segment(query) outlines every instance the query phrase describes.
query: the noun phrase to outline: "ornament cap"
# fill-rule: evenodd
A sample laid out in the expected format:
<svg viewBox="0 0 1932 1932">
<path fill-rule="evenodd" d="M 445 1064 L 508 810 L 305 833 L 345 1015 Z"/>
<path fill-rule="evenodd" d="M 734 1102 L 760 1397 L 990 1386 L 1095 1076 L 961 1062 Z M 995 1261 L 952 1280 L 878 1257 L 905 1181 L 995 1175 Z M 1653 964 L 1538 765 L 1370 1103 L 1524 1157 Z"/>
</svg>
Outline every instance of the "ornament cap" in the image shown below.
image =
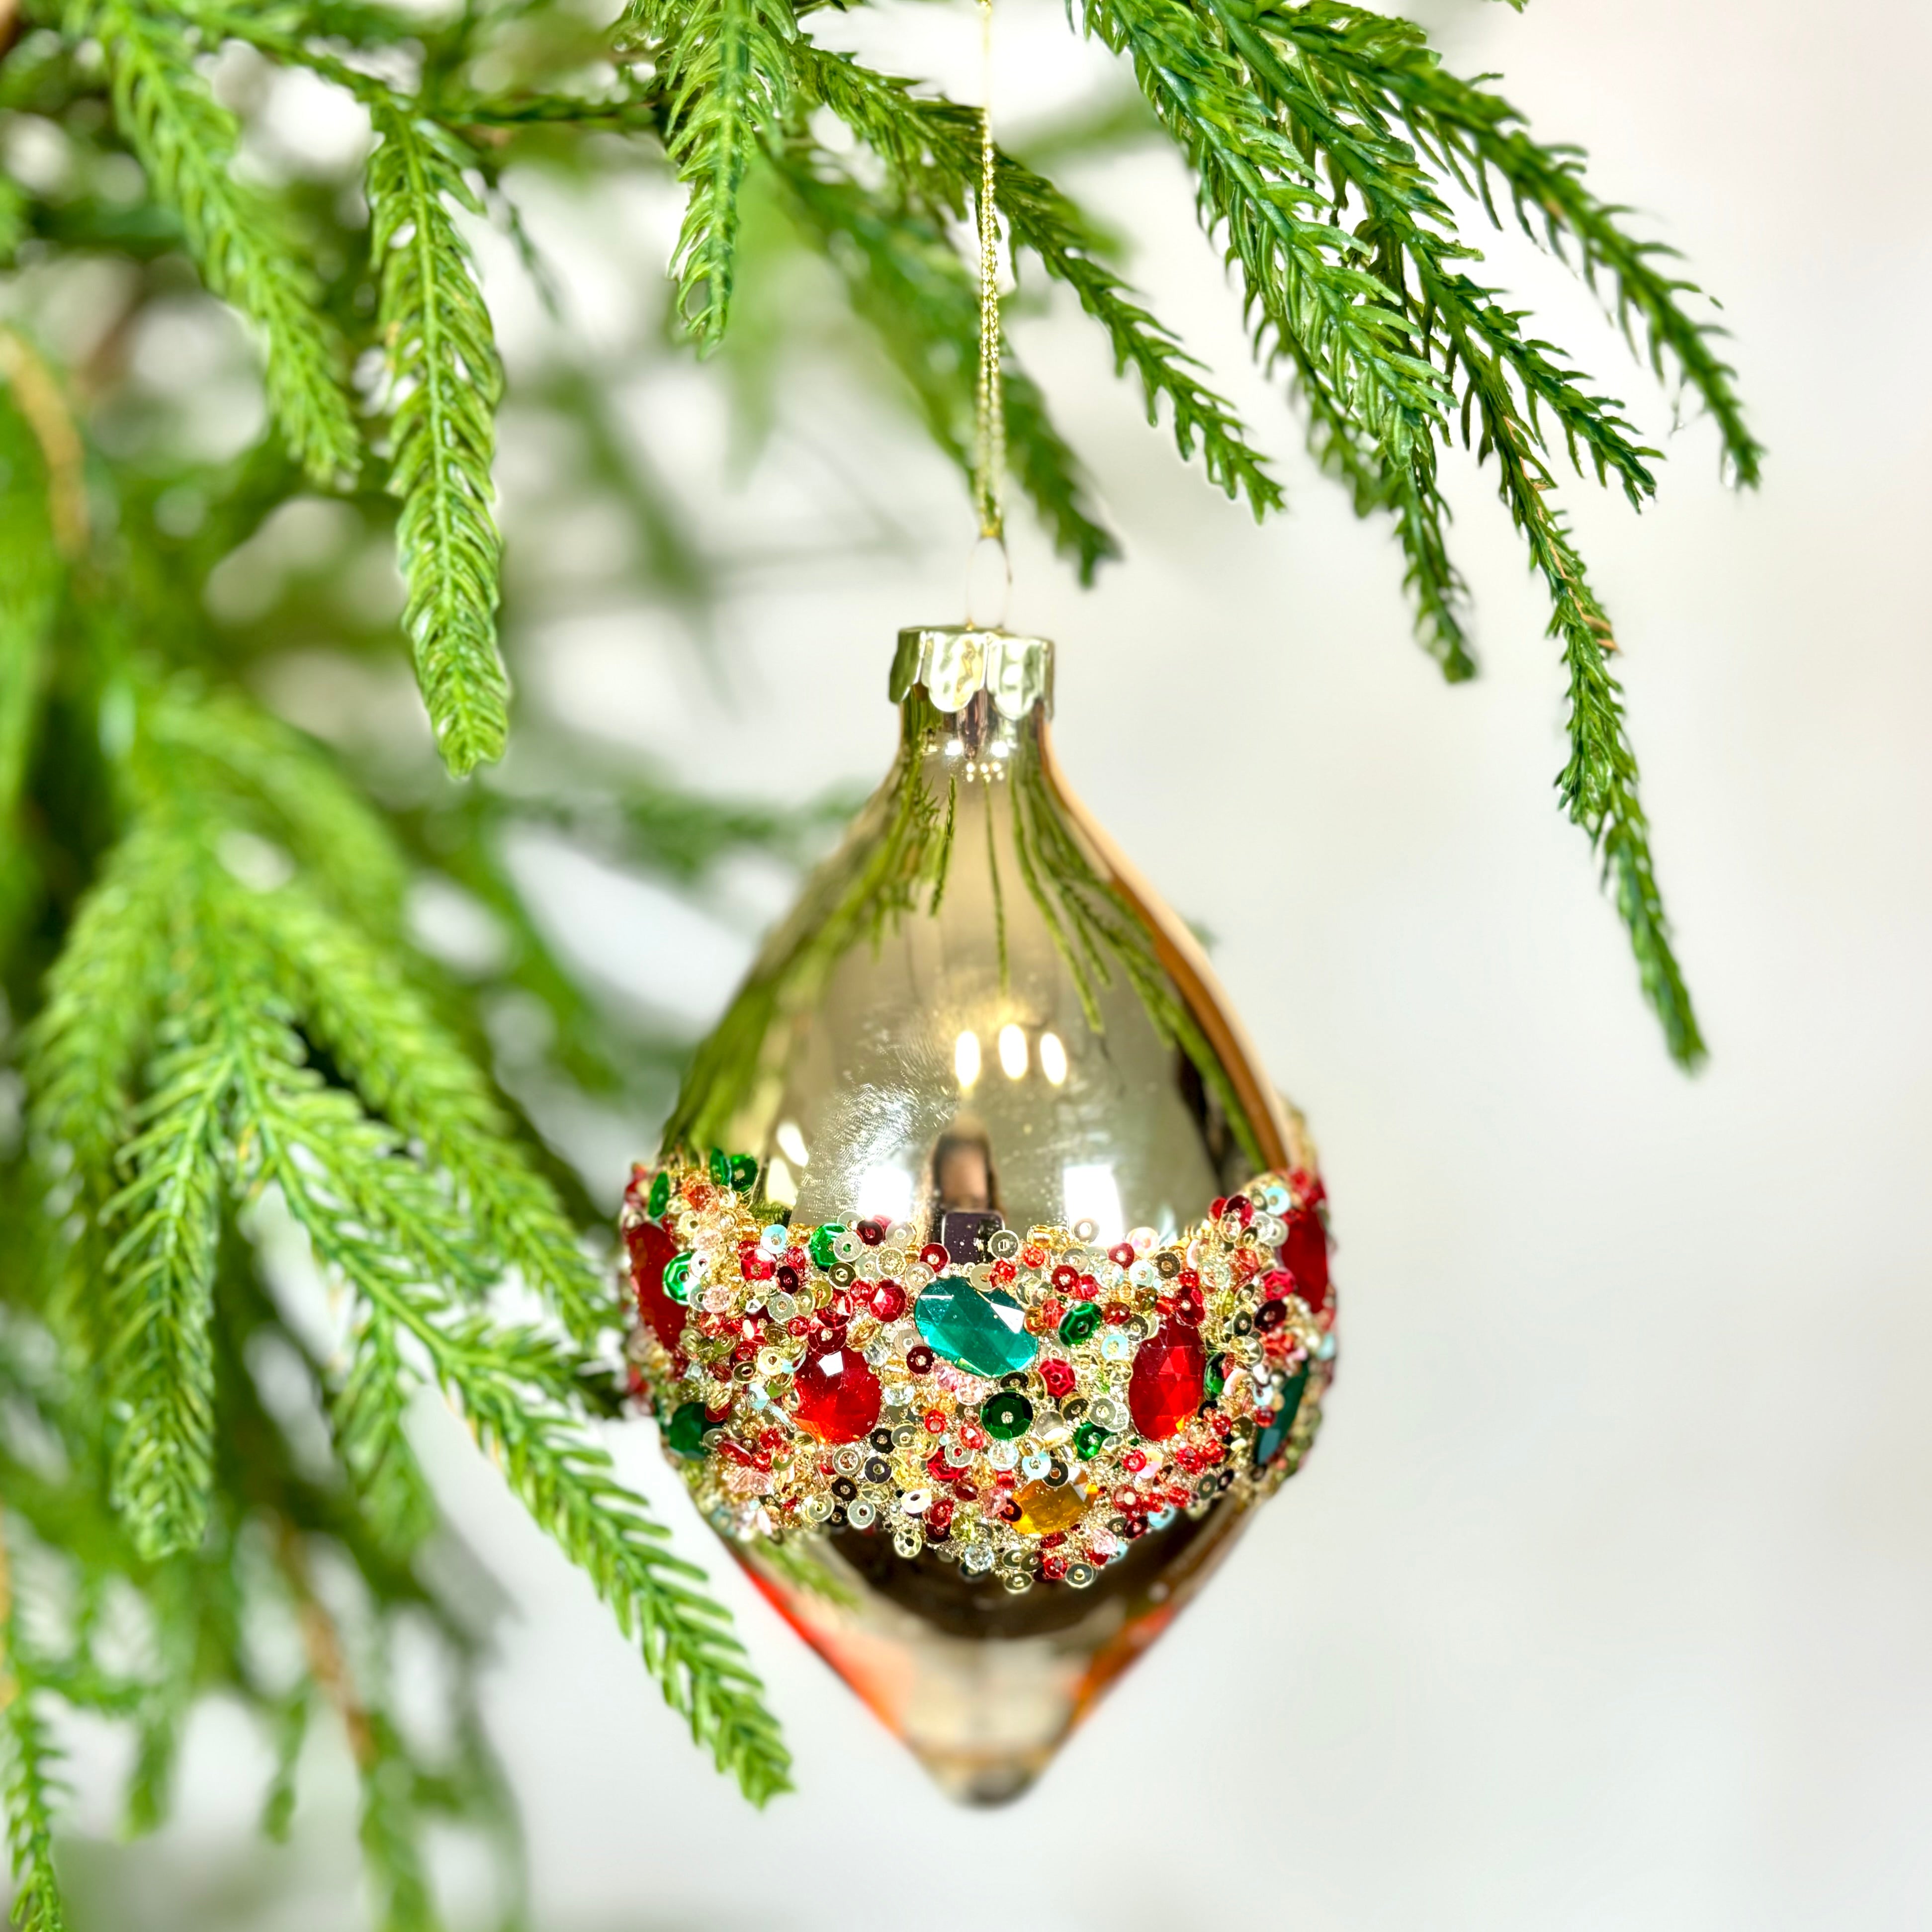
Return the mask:
<svg viewBox="0 0 1932 1932">
<path fill-rule="evenodd" d="M 902 702 L 915 687 L 922 686 L 936 710 L 949 716 L 964 710 L 978 692 L 986 691 L 1001 716 L 1016 722 L 1039 704 L 1050 717 L 1052 710 L 1053 646 L 1048 640 L 970 626 L 908 627 L 899 632 L 887 693 L 894 703 Z"/>
</svg>

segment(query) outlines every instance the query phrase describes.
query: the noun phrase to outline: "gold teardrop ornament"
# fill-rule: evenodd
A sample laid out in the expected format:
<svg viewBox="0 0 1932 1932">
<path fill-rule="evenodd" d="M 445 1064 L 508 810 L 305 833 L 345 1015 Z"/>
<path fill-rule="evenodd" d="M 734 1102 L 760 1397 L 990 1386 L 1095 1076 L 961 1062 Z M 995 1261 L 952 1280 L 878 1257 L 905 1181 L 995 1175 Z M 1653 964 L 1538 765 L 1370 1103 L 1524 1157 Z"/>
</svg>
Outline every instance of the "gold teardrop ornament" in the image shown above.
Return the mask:
<svg viewBox="0 0 1932 1932">
<path fill-rule="evenodd" d="M 1052 754 L 1052 646 L 1001 632 L 957 628 L 902 632 L 890 682 L 903 729 L 895 768 L 772 938 L 691 1069 L 656 1163 L 636 1169 L 622 1213 L 638 1316 L 630 1348 L 638 1386 L 700 1508 L 770 1600 L 956 1797 L 994 1803 L 1023 1791 L 1107 1686 L 1157 1636 L 1312 1444 L 1335 1364 L 1325 1198 L 1300 1118 L 1276 1100 L 1196 944 L 1072 798 Z"/>
</svg>

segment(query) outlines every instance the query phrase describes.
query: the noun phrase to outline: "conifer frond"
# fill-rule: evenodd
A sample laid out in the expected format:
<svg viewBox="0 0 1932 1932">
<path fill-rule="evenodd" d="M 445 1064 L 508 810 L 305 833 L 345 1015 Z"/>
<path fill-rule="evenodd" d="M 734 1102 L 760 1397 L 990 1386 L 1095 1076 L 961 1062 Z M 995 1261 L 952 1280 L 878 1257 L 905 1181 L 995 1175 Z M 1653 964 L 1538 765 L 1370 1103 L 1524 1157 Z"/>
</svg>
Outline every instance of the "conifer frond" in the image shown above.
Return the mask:
<svg viewBox="0 0 1932 1932">
<path fill-rule="evenodd" d="M 997 163 L 995 198 L 1017 244 L 1031 249 L 1049 274 L 1071 288 L 1084 310 L 1107 332 L 1118 374 L 1131 368 L 1140 381 L 1150 422 L 1156 421 L 1160 400 L 1168 402 L 1176 442 L 1184 458 L 1191 458 L 1198 440 L 1208 477 L 1232 497 L 1244 494 L 1258 516 L 1282 506 L 1281 491 L 1229 404 L 1198 379 L 1199 364 L 1128 291 L 1126 284 L 1098 258 L 1088 225 L 1076 206 L 1050 181 L 1002 153 Z M 867 69 L 852 58 L 805 45 L 799 52 L 800 70 L 814 94 L 890 165 L 904 190 L 958 216 L 979 169 L 977 111 L 948 101 L 920 99 L 904 81 Z"/>
<path fill-rule="evenodd" d="M 258 1180 L 275 1184 L 322 1267 L 393 1321 L 422 1352 L 430 1371 L 532 1514 L 591 1580 L 700 1742 L 758 1803 L 786 1787 L 788 1760 L 724 1612 L 690 1585 L 702 1574 L 666 1549 L 664 1532 L 611 1474 L 606 1454 L 585 1440 L 563 1408 L 580 1372 L 571 1354 L 533 1331 L 456 1312 L 426 1281 L 439 1276 L 394 1258 L 421 1246 L 425 1212 L 436 1212 L 412 1160 L 356 1161 L 350 1146 L 376 1131 L 340 1094 L 324 1090 L 300 1064 L 293 1040 L 277 1040 L 272 1022 L 230 1018 L 230 1031 L 242 1060 Z M 353 1187 L 331 1192 L 352 1174 Z"/>
<path fill-rule="evenodd" d="M 716 347 L 726 327 L 734 275 L 740 218 L 739 200 L 745 176 L 762 143 L 776 136 L 788 106 L 790 46 L 797 32 L 791 8 L 782 0 L 633 0 L 628 18 L 640 34 L 658 80 L 666 149 L 689 194 L 672 266 L 678 314 L 703 352 Z"/>
<path fill-rule="evenodd" d="M 4 1551 L 0 1551 L 0 1808 L 3 1808 L 14 1897 L 10 1921 L 16 1932 L 65 1932 L 66 1922 L 52 1850 L 52 1819 L 56 1795 L 57 1754 L 34 1702 L 34 1682 L 20 1653 L 19 1628 L 7 1580 Z"/>
<path fill-rule="evenodd" d="M 64 23 L 70 37 L 97 38 L 108 59 L 116 119 L 146 170 L 152 194 L 177 214 L 189 248 L 210 291 L 247 314 L 262 331 L 268 404 L 292 451 L 312 476 L 325 482 L 356 470 L 361 444 L 343 384 L 344 347 L 320 309 L 319 286 L 274 203 L 236 175 L 238 129 L 233 116 L 214 98 L 194 65 L 194 48 L 178 21 L 122 0 L 70 0 Z"/>
<path fill-rule="evenodd" d="M 49 500 L 50 478 L 31 430 L 0 381 L 0 946 L 9 938 L 27 890 L 27 860 L 16 817 L 49 658 L 61 576 Z"/>
<path fill-rule="evenodd" d="M 586 1258 L 551 1190 L 533 1172 L 508 1134 L 508 1123 L 474 1064 L 438 1023 L 427 1001 L 394 971 L 389 958 L 296 884 L 236 903 L 236 916 L 250 922 L 265 957 L 273 959 L 278 985 L 313 1040 L 326 1050 L 371 1108 L 422 1149 L 426 1160 L 450 1177 L 482 1246 L 505 1265 L 514 1267 L 578 1336 L 589 1340 L 611 1321 L 609 1292 L 598 1271 Z"/>
<path fill-rule="evenodd" d="M 390 368 L 392 490 L 402 502 L 397 537 L 408 595 L 404 618 L 425 703 L 445 764 L 458 776 L 501 756 L 508 730 L 508 683 L 497 648 L 494 617 L 499 596 L 500 543 L 491 512 L 495 412 L 502 380 L 488 311 L 476 284 L 472 254 L 454 220 L 453 209 L 481 210 L 462 172 L 466 158 L 454 136 L 436 123 L 380 98 L 370 110 L 379 141 L 367 170 L 372 257 L 380 267 L 378 314 Z"/>
<path fill-rule="evenodd" d="M 970 479 L 974 458 L 974 406 L 980 310 L 976 286 L 944 230 L 920 214 L 892 208 L 859 183 L 788 159 L 778 165 L 794 205 L 822 245 L 838 236 L 850 245 L 838 257 L 855 310 L 873 326 L 880 344 L 908 382 L 931 435 Z M 1048 417 L 1044 398 L 1006 347 L 1006 445 L 1010 463 L 1060 552 L 1075 560 L 1082 582 L 1090 582 L 1100 561 L 1118 555 L 1118 544 L 1092 511 L 1078 462 Z"/>
<path fill-rule="evenodd" d="M 1652 368 L 1661 377 L 1668 358 L 1708 409 L 1720 432 L 1729 470 L 1739 484 L 1754 484 L 1760 478 L 1764 451 L 1745 423 L 1733 370 L 1714 347 L 1724 331 L 1688 313 L 1682 298 L 1701 294 L 1696 284 L 1658 266 L 1678 259 L 1674 248 L 1629 235 L 1622 223 L 1631 210 L 1598 200 L 1588 186 L 1580 149 L 1536 140 L 1520 112 L 1498 94 L 1449 73 L 1420 30 L 1408 23 L 1328 0 L 1304 4 L 1271 0 L 1251 16 L 1292 50 L 1308 72 L 1364 114 L 1405 125 L 1426 153 L 1463 186 L 1481 195 L 1493 218 L 1491 176 L 1502 180 L 1525 232 L 1540 236 L 1560 255 L 1566 236 L 1578 249 L 1578 266 L 1594 286 L 1599 274 L 1612 280 L 1618 320 L 1628 334 L 1640 322 Z"/>
<path fill-rule="evenodd" d="M 104 1288 L 110 1305 L 110 1352 L 104 1364 L 106 1394 L 116 1430 L 112 1495 L 137 1552 L 151 1561 L 197 1545 L 208 1523 L 215 1388 L 210 1325 L 234 1064 L 220 1042 L 208 1037 L 203 1016 L 190 1007 L 166 1020 L 137 1132 L 121 1151 L 118 1164 L 127 1184 L 104 1204 L 101 1217 L 118 1239 L 107 1256 Z M 186 923 L 176 943 L 194 944 L 192 923 Z"/>
<path fill-rule="evenodd" d="M 1415 442 L 1438 432 L 1450 400 L 1444 377 L 1426 356 L 1422 335 L 1375 274 L 1370 248 L 1341 226 L 1312 163 L 1286 135 L 1208 19 L 1180 0 L 1087 0 L 1084 25 L 1113 50 L 1127 54 L 1149 104 L 1195 168 L 1203 224 L 1225 234 L 1228 256 L 1240 267 L 1250 314 L 1257 318 L 1258 340 L 1295 336 L 1345 405 L 1393 459 L 1405 459 Z"/>
</svg>

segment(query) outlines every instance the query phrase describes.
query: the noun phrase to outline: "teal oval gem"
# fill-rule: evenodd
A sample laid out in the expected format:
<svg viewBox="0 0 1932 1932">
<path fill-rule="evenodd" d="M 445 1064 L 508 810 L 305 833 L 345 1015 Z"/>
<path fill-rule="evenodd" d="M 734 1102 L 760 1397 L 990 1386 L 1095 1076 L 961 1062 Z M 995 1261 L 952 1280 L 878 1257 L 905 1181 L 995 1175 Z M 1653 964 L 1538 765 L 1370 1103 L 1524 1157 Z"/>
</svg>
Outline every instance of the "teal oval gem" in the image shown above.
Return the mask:
<svg viewBox="0 0 1932 1932">
<path fill-rule="evenodd" d="M 1061 1340 L 1068 1346 L 1077 1346 L 1090 1338 L 1102 1323 L 1102 1310 L 1094 1303 L 1081 1303 L 1072 1308 L 1062 1319 L 1058 1331 Z"/>
<path fill-rule="evenodd" d="M 689 1292 L 689 1274 L 694 1257 L 692 1251 L 686 1251 L 674 1258 L 665 1267 L 662 1282 L 665 1291 L 673 1300 L 680 1304 L 688 1304 Z"/>
<path fill-rule="evenodd" d="M 694 1401 L 680 1405 L 673 1414 L 665 1433 L 668 1446 L 675 1453 L 685 1457 L 698 1457 L 704 1454 L 702 1438 L 708 1425 L 704 1404 Z"/>
<path fill-rule="evenodd" d="M 830 1270 L 838 1258 L 833 1246 L 836 1238 L 846 1232 L 844 1224 L 828 1222 L 814 1230 L 810 1239 L 808 1250 L 811 1258 L 815 1266 L 823 1270 Z"/>
<path fill-rule="evenodd" d="M 670 1202 L 671 1184 L 669 1171 L 663 1170 L 659 1172 L 652 1181 L 648 1197 L 647 1211 L 652 1219 L 660 1218 Z"/>
<path fill-rule="evenodd" d="M 1305 1366 L 1292 1377 L 1276 1384 L 1276 1405 L 1273 1418 L 1257 1432 L 1254 1444 L 1254 1463 L 1258 1468 L 1268 1466 L 1280 1456 L 1292 1429 L 1306 1384 L 1308 1372 Z"/>
<path fill-rule="evenodd" d="M 1038 1341 L 1024 1328 L 1025 1310 L 1013 1298 L 998 1289 L 982 1295 L 964 1276 L 948 1276 L 933 1282 L 920 1294 L 914 1310 L 915 1321 L 922 1337 L 937 1354 L 973 1372 L 992 1378 L 1027 1369 L 1037 1356 Z"/>
</svg>

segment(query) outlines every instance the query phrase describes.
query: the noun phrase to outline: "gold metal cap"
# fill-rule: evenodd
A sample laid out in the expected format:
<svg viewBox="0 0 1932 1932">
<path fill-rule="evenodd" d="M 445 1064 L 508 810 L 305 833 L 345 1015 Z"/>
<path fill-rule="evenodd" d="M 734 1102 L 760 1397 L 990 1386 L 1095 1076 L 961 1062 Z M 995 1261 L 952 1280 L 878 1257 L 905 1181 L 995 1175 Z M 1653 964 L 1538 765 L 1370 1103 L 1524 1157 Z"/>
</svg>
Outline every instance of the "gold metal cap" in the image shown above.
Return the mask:
<svg viewBox="0 0 1932 1932">
<path fill-rule="evenodd" d="M 1052 716 L 1053 647 L 1048 640 L 1014 636 L 1001 631 L 966 627 L 909 627 L 900 632 L 889 682 L 889 697 L 901 703 L 915 686 L 922 686 L 937 710 L 950 715 L 964 710 L 978 691 L 986 690 L 1000 716 L 1016 722 L 1039 703 Z"/>
</svg>

